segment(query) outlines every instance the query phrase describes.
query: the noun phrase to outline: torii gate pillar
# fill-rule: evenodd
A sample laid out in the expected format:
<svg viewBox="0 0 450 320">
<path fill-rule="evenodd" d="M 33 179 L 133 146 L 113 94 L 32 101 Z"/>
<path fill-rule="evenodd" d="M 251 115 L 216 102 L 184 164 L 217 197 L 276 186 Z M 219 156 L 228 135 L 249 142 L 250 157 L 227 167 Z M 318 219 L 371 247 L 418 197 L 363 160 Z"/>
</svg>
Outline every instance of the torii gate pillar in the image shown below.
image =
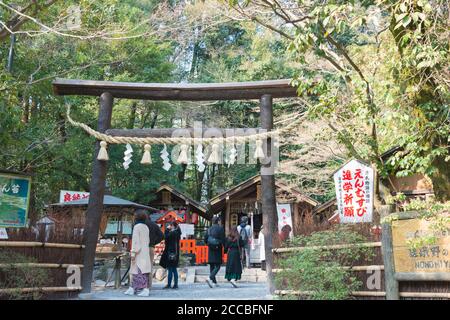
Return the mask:
<svg viewBox="0 0 450 320">
<path fill-rule="evenodd" d="M 276 237 L 278 229 L 277 222 L 278 222 L 276 205 L 275 184 L 275 159 L 272 159 L 272 146 L 273 142 L 270 137 L 267 141 L 266 161 L 261 166 L 261 174 L 262 204 L 263 220 L 264 227 L 263 231 L 264 235 L 266 266 L 268 284 L 270 293 L 273 294 L 275 290 L 274 276 L 272 271 L 273 267 L 273 255 L 272 251 L 273 245 L 273 238 Z M 273 100 L 271 95 L 265 94 L 260 99 L 260 117 L 261 127 L 269 131 L 273 129 L 273 111 L 272 102 Z"/>
<path fill-rule="evenodd" d="M 107 168 L 107 161 L 100 161 L 96 158 L 100 148 L 100 141 L 96 141 L 96 145 L 95 149 L 92 176 L 90 186 L 90 193 L 86 217 L 84 236 L 85 253 L 84 251 L 82 276 L 81 281 L 82 289 L 82 293 L 90 293 L 93 274 L 95 256 L 98 239 L 101 217 L 103 210 L 103 204 L 105 188 Z M 103 133 L 111 127 L 111 121 L 113 105 L 113 96 L 108 92 L 104 92 L 100 97 L 100 104 L 98 120 L 98 131 Z"/>
</svg>

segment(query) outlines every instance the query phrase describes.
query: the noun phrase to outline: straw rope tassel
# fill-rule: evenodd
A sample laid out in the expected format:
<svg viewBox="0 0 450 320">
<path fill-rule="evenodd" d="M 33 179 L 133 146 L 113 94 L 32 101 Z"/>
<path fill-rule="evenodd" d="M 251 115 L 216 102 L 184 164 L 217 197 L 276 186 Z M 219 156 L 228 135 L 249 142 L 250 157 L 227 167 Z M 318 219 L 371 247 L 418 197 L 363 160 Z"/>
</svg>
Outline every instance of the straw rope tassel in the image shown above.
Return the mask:
<svg viewBox="0 0 450 320">
<path fill-rule="evenodd" d="M 152 164 L 151 155 L 150 153 L 151 149 L 151 145 L 147 144 L 145 144 L 144 147 L 144 151 L 142 159 L 140 163 L 143 164 L 147 165 L 148 164 Z"/>
<path fill-rule="evenodd" d="M 256 142 L 256 147 L 254 155 L 255 160 L 256 159 L 264 159 L 265 157 L 264 151 L 263 148 L 263 141 L 261 139 L 257 139 Z"/>
<path fill-rule="evenodd" d="M 189 146 L 186 144 L 184 144 L 180 146 L 180 153 L 178 159 L 178 163 L 181 164 L 187 164 L 188 162 L 188 150 Z"/>
<path fill-rule="evenodd" d="M 212 151 L 208 159 L 209 164 L 210 163 L 213 163 L 218 164 L 222 162 L 220 162 L 219 151 L 219 145 L 216 143 L 215 142 L 212 146 Z"/>
<path fill-rule="evenodd" d="M 109 158 L 106 147 L 107 147 L 107 142 L 103 141 L 101 141 L 100 144 L 100 149 L 97 158 L 97 160 L 102 161 L 108 161 L 109 159 Z"/>
</svg>

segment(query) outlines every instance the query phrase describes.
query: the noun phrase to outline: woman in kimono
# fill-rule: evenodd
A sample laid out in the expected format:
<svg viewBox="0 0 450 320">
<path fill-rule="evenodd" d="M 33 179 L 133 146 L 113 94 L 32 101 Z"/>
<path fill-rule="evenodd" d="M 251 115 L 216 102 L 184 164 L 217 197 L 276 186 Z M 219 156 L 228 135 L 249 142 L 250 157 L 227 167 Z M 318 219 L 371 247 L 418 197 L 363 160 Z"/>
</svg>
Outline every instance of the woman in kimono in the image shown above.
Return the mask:
<svg viewBox="0 0 450 320">
<path fill-rule="evenodd" d="M 149 296 L 149 278 L 152 274 L 152 268 L 150 260 L 149 243 L 149 229 L 145 223 L 146 221 L 146 215 L 142 212 L 137 212 L 135 215 L 135 223 L 132 235 L 131 260 L 130 272 L 132 276 L 131 287 L 124 293 L 128 295 Z"/>
<path fill-rule="evenodd" d="M 242 270 L 242 266 L 241 255 L 242 249 L 245 244 L 240 235 L 236 226 L 231 231 L 229 235 L 226 240 L 225 247 L 225 252 L 227 252 L 227 260 L 225 277 L 236 289 L 237 287 L 236 281 L 241 280 Z"/>
</svg>

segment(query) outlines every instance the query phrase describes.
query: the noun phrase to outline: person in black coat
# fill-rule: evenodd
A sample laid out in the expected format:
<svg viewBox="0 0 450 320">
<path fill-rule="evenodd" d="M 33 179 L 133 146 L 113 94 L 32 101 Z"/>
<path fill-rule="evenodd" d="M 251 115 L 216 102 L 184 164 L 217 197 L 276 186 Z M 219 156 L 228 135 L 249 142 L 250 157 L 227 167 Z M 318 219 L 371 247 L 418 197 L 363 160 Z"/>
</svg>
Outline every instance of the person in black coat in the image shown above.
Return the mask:
<svg viewBox="0 0 450 320">
<path fill-rule="evenodd" d="M 177 268 L 179 264 L 180 241 L 181 235 L 181 231 L 177 223 L 174 221 L 170 222 L 166 229 L 165 234 L 165 247 L 162 255 L 160 261 L 160 265 L 164 268 L 168 270 L 168 283 L 165 287 L 165 289 L 171 288 L 172 278 L 174 278 L 174 284 L 173 289 L 178 289 L 178 275 Z"/>
<path fill-rule="evenodd" d="M 223 246 L 225 242 L 225 233 L 223 228 L 219 224 L 219 217 L 213 217 L 212 222 L 213 224 L 207 231 L 204 238 L 206 244 L 208 244 L 208 264 L 210 264 L 210 274 L 209 279 L 206 280 L 207 284 L 212 288 L 214 283 L 215 286 L 217 286 L 216 276 L 220 269 L 222 262 L 222 252 Z"/>
<path fill-rule="evenodd" d="M 149 244 L 150 262 L 153 270 L 154 258 L 155 246 L 160 243 L 163 239 L 164 235 L 160 228 L 156 223 L 151 220 L 150 214 L 147 210 L 143 209 L 139 209 L 135 212 L 138 213 L 142 213 L 146 215 L 145 223 L 149 229 Z M 153 274 L 151 272 L 149 275 L 149 289 L 151 289 L 152 285 Z"/>
<path fill-rule="evenodd" d="M 241 279 L 242 271 L 242 266 L 241 253 L 245 243 L 240 236 L 237 227 L 234 227 L 231 231 L 229 235 L 226 239 L 225 246 L 225 251 L 227 254 L 227 259 L 225 279 L 226 279 L 235 287 L 237 287 L 236 281 Z"/>
</svg>

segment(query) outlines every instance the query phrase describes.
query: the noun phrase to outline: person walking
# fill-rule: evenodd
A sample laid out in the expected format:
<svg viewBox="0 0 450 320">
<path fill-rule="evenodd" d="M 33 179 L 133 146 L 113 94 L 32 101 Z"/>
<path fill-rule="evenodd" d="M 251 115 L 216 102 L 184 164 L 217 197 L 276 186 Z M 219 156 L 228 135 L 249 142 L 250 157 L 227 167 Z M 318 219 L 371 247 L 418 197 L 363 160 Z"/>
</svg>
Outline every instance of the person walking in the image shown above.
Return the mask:
<svg viewBox="0 0 450 320">
<path fill-rule="evenodd" d="M 138 296 L 149 296 L 149 287 L 148 283 L 149 276 L 152 272 L 152 267 L 150 262 L 149 243 L 149 230 L 145 222 L 146 218 L 146 214 L 142 212 L 135 212 L 135 223 L 132 234 L 131 260 L 130 272 L 132 275 L 131 285 L 125 294 L 130 295 L 138 294 Z"/>
<path fill-rule="evenodd" d="M 149 214 L 147 210 L 141 209 L 140 210 L 145 213 L 147 217 L 145 223 L 149 229 L 149 244 L 150 262 L 153 270 L 154 258 L 155 246 L 161 242 L 164 238 L 164 235 L 160 228 L 156 223 L 152 221 Z M 152 286 L 153 274 L 149 274 L 149 289 L 151 290 Z"/>
<path fill-rule="evenodd" d="M 219 217 L 212 217 L 212 225 L 207 231 L 204 238 L 205 242 L 208 246 L 208 263 L 210 266 L 210 273 L 209 277 L 206 281 L 210 288 L 213 288 L 213 283 L 216 287 L 218 286 L 216 276 L 220 269 L 222 262 L 222 253 L 223 245 L 225 242 L 225 233 L 223 227 L 219 225 Z"/>
<path fill-rule="evenodd" d="M 165 233 L 165 247 L 162 255 L 160 261 L 160 265 L 164 268 L 168 270 L 168 282 L 164 289 L 168 289 L 171 288 L 172 280 L 173 278 L 174 282 L 173 289 L 178 289 L 178 274 L 177 270 L 179 263 L 180 242 L 181 234 L 181 230 L 178 226 L 177 221 L 173 221 L 168 224 Z"/>
<path fill-rule="evenodd" d="M 250 268 L 250 254 L 252 235 L 252 228 L 248 223 L 248 218 L 249 217 L 245 216 L 241 218 L 241 224 L 237 227 L 238 233 L 239 231 L 240 236 L 244 243 L 244 246 L 242 252 L 242 259 L 243 261 L 245 257 L 246 266 L 249 270 Z"/>
<path fill-rule="evenodd" d="M 236 288 L 238 287 L 236 281 L 241 280 L 242 271 L 242 267 L 241 252 L 244 242 L 241 238 L 239 233 L 237 227 L 233 227 L 231 231 L 226 240 L 225 245 L 225 251 L 227 254 L 227 260 L 225 278 Z"/>
</svg>

